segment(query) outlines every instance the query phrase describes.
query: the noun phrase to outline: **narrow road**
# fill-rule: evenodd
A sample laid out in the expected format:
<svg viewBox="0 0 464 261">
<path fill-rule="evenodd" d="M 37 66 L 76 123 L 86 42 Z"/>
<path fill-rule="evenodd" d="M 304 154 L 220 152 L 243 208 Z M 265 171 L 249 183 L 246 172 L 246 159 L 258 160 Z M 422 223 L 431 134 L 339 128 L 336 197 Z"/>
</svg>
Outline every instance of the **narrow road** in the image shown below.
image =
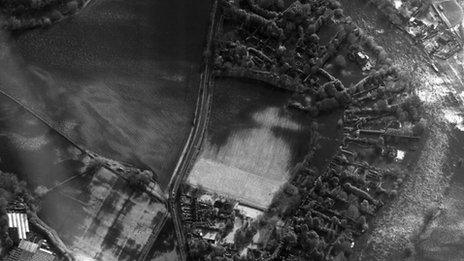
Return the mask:
<svg viewBox="0 0 464 261">
<path fill-rule="evenodd" d="M 175 169 L 168 187 L 168 208 L 173 219 L 179 252 L 179 257 L 181 261 L 187 260 L 187 249 L 185 236 L 182 225 L 178 206 L 179 200 L 178 195 L 178 191 L 181 185 L 187 176 L 193 164 L 199 153 L 204 140 L 208 123 L 212 94 L 211 92 L 212 86 L 211 87 L 212 74 L 210 66 L 212 57 L 208 55 L 205 59 L 204 69 L 201 75 L 197 101 L 192 128 L 187 141 Z M 217 14 L 217 0 L 213 0 L 211 12 L 210 25 L 205 53 L 212 55 L 212 47 L 214 35 L 219 26 Z"/>
<path fill-rule="evenodd" d="M 148 241 L 142 249 L 139 256 L 137 260 L 141 261 L 148 260 L 148 255 L 153 247 L 158 237 L 165 225 L 170 215 L 166 212 L 167 213 L 163 213 L 162 219 L 160 221 L 154 229 Z"/>
<path fill-rule="evenodd" d="M 208 67 L 202 75 L 202 79 L 200 83 L 200 94 L 197 103 L 197 114 L 194 121 L 193 134 L 187 142 L 187 149 L 178 165 L 179 166 L 174 174 L 174 179 L 169 188 L 169 194 L 168 207 L 173 219 L 179 250 L 180 260 L 186 260 L 186 256 L 185 235 L 184 235 L 178 208 L 178 190 L 188 173 L 192 164 L 196 158 L 203 142 L 205 136 L 211 99 L 209 70 Z"/>
</svg>

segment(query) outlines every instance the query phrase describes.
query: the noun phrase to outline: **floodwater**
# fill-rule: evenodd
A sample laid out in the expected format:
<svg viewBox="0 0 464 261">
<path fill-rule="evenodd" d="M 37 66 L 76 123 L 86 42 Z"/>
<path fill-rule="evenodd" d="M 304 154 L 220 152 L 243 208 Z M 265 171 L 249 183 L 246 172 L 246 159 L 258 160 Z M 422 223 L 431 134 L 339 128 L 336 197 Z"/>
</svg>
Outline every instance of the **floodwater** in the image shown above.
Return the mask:
<svg viewBox="0 0 464 261">
<path fill-rule="evenodd" d="M 210 1 L 177 0 L 161 1 L 139 0 L 94 0 L 88 7 L 76 15 L 46 29 L 29 31 L 12 37 L 2 34 L 3 48 L 0 63 L 3 69 L 0 73 L 0 88 L 23 102 L 43 116 L 72 139 L 85 147 L 106 157 L 154 170 L 163 188 L 167 185 L 173 168 L 187 137 L 191 126 L 201 67 L 202 54 L 206 38 L 209 17 Z"/>
<path fill-rule="evenodd" d="M 255 82 L 241 81 L 233 79 L 220 79 L 215 82 L 211 115 L 206 143 L 199 159 L 195 165 L 189 177 L 189 183 L 201 185 L 208 190 L 228 195 L 252 206 L 266 208 L 270 203 L 274 193 L 288 180 L 293 169 L 297 163 L 301 162 L 312 148 L 311 142 L 312 136 L 311 126 L 314 121 L 308 114 L 291 109 L 286 106 L 291 93 Z M 334 130 L 335 123 L 327 122 Z"/>
</svg>

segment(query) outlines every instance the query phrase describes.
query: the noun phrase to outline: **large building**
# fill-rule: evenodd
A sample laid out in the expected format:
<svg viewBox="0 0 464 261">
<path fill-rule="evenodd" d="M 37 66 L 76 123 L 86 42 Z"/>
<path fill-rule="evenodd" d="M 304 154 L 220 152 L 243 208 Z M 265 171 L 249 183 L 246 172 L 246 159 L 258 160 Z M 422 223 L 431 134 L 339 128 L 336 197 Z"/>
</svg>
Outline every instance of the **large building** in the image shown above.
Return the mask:
<svg viewBox="0 0 464 261">
<path fill-rule="evenodd" d="M 9 256 L 4 260 L 9 261 L 54 261 L 58 260 L 57 256 L 51 251 L 45 247 L 43 247 L 47 244 L 42 241 L 38 243 L 34 243 L 26 240 L 21 240 L 17 248 L 11 251 Z"/>
<path fill-rule="evenodd" d="M 18 212 L 9 212 L 8 214 L 7 212 L 8 220 L 8 226 L 10 230 L 14 230 L 17 234 L 17 238 L 20 240 L 27 239 L 27 233 L 29 233 L 30 232 L 28 219 L 26 213 Z"/>
</svg>

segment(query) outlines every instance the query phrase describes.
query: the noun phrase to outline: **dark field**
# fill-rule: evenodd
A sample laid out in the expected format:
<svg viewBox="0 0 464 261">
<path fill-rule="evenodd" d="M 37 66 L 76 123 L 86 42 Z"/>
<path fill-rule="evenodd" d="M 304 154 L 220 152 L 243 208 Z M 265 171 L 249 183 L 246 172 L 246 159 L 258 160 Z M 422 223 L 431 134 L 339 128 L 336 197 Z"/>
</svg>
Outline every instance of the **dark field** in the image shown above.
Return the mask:
<svg viewBox="0 0 464 261">
<path fill-rule="evenodd" d="M 171 218 L 169 218 L 160 233 L 154 245 L 155 247 L 150 251 L 147 259 L 153 261 L 174 261 L 180 259 L 176 250 L 177 245 L 174 230 L 174 225 Z"/>
<path fill-rule="evenodd" d="M 146 243 L 153 230 L 158 226 L 161 216 L 167 213 L 164 205 L 152 199 L 145 193 L 136 193 L 129 188 L 126 181 L 105 169 L 94 176 L 88 175 L 67 183 L 54 190 L 41 199 L 39 216 L 49 225 L 56 230 L 65 243 L 73 252 L 79 260 L 88 260 L 89 257 L 104 260 L 131 260 L 139 254 L 141 249 Z M 3 148 L 0 152 L 1 161 L 0 166 L 1 170 L 17 173 L 20 179 L 27 182 L 32 192 L 40 185 L 50 188 L 62 181 L 73 176 L 81 173 L 87 164 L 89 157 L 19 106 L 3 96 L 0 96 L 0 144 Z"/>
<path fill-rule="evenodd" d="M 154 170 L 158 175 L 162 186 L 166 185 L 170 178 L 171 172 L 185 141 L 191 126 L 201 63 L 201 57 L 205 40 L 209 16 L 210 1 L 96 0 L 79 14 L 47 29 L 30 31 L 14 37 L 16 41 L 13 45 L 6 35 L 2 35 L 4 54 L 0 59 L 3 68 L 0 83 L 2 89 L 19 98 L 80 144 L 104 156 Z"/>
</svg>

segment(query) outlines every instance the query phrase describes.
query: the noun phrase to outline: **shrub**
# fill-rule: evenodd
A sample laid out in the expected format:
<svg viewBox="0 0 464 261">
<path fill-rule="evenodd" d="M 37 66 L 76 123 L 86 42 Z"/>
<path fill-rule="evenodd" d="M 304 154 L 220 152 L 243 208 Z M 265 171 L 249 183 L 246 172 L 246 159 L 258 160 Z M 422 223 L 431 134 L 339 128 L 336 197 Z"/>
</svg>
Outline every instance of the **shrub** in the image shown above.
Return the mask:
<svg viewBox="0 0 464 261">
<path fill-rule="evenodd" d="M 344 68 L 346 65 L 346 61 L 344 57 L 340 54 L 338 55 L 337 55 L 334 61 L 335 65 L 340 68 Z"/>
<path fill-rule="evenodd" d="M 324 90 L 328 97 L 334 97 L 336 95 L 337 91 L 333 83 L 328 83 L 324 85 Z"/>
<path fill-rule="evenodd" d="M 418 136 L 422 135 L 425 129 L 427 124 L 425 119 L 421 118 L 420 121 L 413 126 L 412 131 L 414 136 Z"/>
<path fill-rule="evenodd" d="M 63 16 L 61 12 L 57 10 L 54 10 L 50 15 L 50 20 L 53 22 L 60 20 L 64 17 Z"/>
<path fill-rule="evenodd" d="M 73 14 L 73 13 L 77 12 L 79 6 L 77 2 L 75 1 L 71 1 L 66 4 L 66 12 L 69 13 Z"/>
</svg>

